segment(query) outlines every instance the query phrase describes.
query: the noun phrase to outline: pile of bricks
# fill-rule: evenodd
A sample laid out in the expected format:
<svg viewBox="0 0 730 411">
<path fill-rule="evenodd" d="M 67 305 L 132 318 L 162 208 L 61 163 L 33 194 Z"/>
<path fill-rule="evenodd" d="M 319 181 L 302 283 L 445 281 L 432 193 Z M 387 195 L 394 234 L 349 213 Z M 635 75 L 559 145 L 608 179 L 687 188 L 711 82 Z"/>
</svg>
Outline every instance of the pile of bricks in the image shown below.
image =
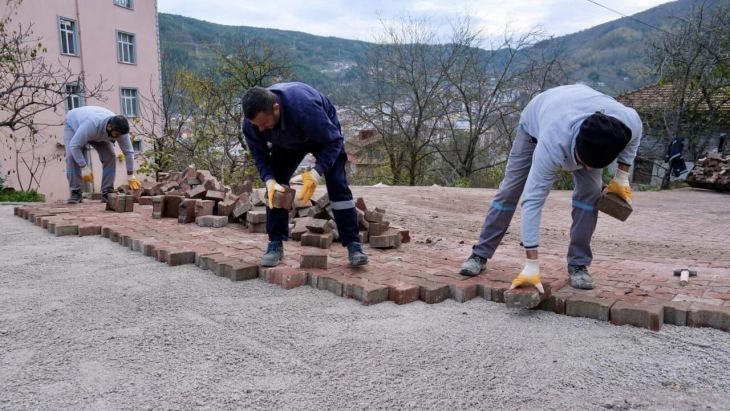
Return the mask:
<svg viewBox="0 0 730 411">
<path fill-rule="evenodd" d="M 719 191 L 730 191 L 730 156 L 724 157 L 719 153 L 708 152 L 705 157 L 700 159 L 694 167 L 687 179 L 687 183 L 691 186 L 697 188 L 713 189 Z"/>
<path fill-rule="evenodd" d="M 291 212 L 290 236 L 292 240 L 301 241 L 302 246 L 310 246 L 325 249 L 329 248 L 334 241 L 339 241 L 339 233 L 335 221 L 328 194 L 326 193 L 314 202 L 310 201 L 304 205 L 298 200 L 294 202 Z M 358 226 L 362 243 L 368 243 L 374 248 L 397 248 L 402 244 L 410 241 L 409 231 L 398 227 L 391 227 L 383 209 L 368 210 L 363 198 L 357 198 L 356 203 L 356 210 L 358 214 Z"/>
</svg>

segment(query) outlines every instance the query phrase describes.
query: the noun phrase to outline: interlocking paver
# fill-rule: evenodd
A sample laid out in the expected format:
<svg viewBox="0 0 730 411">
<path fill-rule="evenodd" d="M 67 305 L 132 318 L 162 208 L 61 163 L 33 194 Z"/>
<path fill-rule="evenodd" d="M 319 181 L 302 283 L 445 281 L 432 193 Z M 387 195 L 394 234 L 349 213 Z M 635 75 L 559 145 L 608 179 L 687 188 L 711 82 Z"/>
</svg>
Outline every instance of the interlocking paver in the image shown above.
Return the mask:
<svg viewBox="0 0 730 411">
<path fill-rule="evenodd" d="M 727 234 L 730 230 L 730 204 L 726 195 L 701 190 L 684 189 L 655 193 L 636 193 L 633 213 L 625 224 L 601 214 L 593 241 L 594 261 L 590 268 L 597 288 L 590 291 L 572 289 L 568 284 L 565 257 L 569 240 L 571 192 L 552 192 L 543 213 L 540 252 L 544 284 L 550 284 L 553 293 L 536 308 L 564 315 L 571 305 L 570 314 L 610 320 L 613 303 L 616 313 L 634 310 L 643 316 L 640 305 L 662 306 L 663 323 L 728 329 L 727 310 L 730 305 L 730 256 L 727 252 Z M 434 187 L 404 187 L 382 188 L 352 187 L 355 194 L 366 199 L 371 208 L 387 209 L 387 220 L 407 229 L 411 242 L 392 249 L 381 250 L 365 246 L 371 264 L 357 268 L 349 268 L 346 249 L 336 243 L 320 252 L 328 257 L 328 270 L 300 267 L 300 257 L 313 251 L 295 240 L 285 243 L 285 257 L 280 266 L 269 274 L 269 281 L 287 289 L 307 285 L 369 304 L 389 300 L 401 305 L 420 299 L 434 304 L 448 298 L 463 302 L 479 297 L 496 302 L 504 302 L 504 293 L 525 259 L 520 243 L 520 220 L 518 212 L 494 259 L 490 260 L 486 271 L 474 278 L 460 276 L 457 269 L 478 237 L 484 215 L 496 190 L 462 189 Z M 105 212 L 103 204 L 88 201 L 77 205 L 54 203 L 16 207 L 15 214 L 57 235 L 98 235 L 169 264 L 193 263 L 236 281 L 259 277 L 259 263 L 267 242 L 267 235 L 251 233 L 240 223 L 214 229 L 191 224 L 181 225 L 176 218 L 153 219 L 153 206 L 140 202 L 132 213 Z M 682 287 L 672 272 L 674 267 L 698 267 L 699 275 Z M 647 319 L 626 318 L 614 322 L 646 324 Z M 203 214 L 212 214 L 212 201 L 201 204 L 211 207 Z M 382 219 L 373 211 L 369 211 L 369 219 Z M 653 308 L 646 311 L 658 315 L 659 309 Z"/>
</svg>

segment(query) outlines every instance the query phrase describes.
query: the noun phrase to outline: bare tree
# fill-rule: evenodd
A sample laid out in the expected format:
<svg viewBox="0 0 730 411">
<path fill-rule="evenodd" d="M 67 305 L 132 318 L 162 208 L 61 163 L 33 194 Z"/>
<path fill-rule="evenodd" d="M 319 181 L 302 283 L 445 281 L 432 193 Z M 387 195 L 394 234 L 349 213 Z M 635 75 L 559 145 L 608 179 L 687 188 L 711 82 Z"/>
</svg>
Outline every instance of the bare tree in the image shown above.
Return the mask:
<svg viewBox="0 0 730 411">
<path fill-rule="evenodd" d="M 545 52 L 548 43 L 542 29 L 536 28 L 518 35 L 507 23 L 502 37 L 489 40 L 482 35 L 481 31 L 475 28 L 469 17 L 458 20 L 452 25 L 453 33 L 451 41 L 447 46 L 451 48 L 449 52 L 454 58 L 454 63 L 449 62 L 450 67 L 442 67 L 447 77 L 448 91 L 441 94 L 441 106 L 448 115 L 444 118 L 446 137 L 433 145 L 448 165 L 461 179 L 469 179 L 473 173 L 503 164 L 512 142 L 521 107 L 535 94 L 565 78 L 557 74 L 562 72 L 559 54 Z"/>
<path fill-rule="evenodd" d="M 449 48 L 438 45 L 437 29 L 426 19 L 415 19 L 407 16 L 393 22 L 381 20 L 384 29 L 359 65 L 364 80 L 362 88 L 352 93 L 353 98 L 350 105 L 360 120 L 375 128 L 382 137 L 381 142 L 389 158 L 393 184 L 415 185 L 420 183 L 429 170 L 431 157 L 435 154 L 431 144 L 439 137 L 441 123 L 446 114 L 440 107 L 440 94 L 446 86 L 447 77 L 444 68 L 450 68 L 455 59 Z"/>
<path fill-rule="evenodd" d="M 57 160 L 59 156 L 47 155 L 42 148 L 55 140 L 55 136 L 44 133 L 48 126 L 62 124 L 62 119 L 48 123 L 40 120 L 39 114 L 46 112 L 57 112 L 59 106 L 63 106 L 68 96 L 66 86 L 70 83 L 81 85 L 80 93 L 86 98 L 103 99 L 103 93 L 107 91 L 104 87 L 104 80 L 100 77 L 98 83 L 90 85 L 85 81 L 84 73 L 72 70 L 69 62 L 49 62 L 45 56 L 47 49 L 42 43 L 43 39 L 34 35 L 32 23 L 25 27 L 12 21 L 23 0 L 7 0 L 5 11 L 0 22 L 0 131 L 4 135 L 3 143 L 7 148 L 10 157 L 3 158 L 4 162 L 15 163 L 15 170 L 25 169 L 28 173 L 28 182 L 17 178 L 21 190 L 31 189 L 39 186 L 43 172 L 48 162 Z"/>
<path fill-rule="evenodd" d="M 693 3 L 690 15 L 685 18 L 678 18 L 670 31 L 649 42 L 649 61 L 655 75 L 659 78 L 658 89 L 668 97 L 665 106 L 648 110 L 642 113 L 654 129 L 658 130 L 658 138 L 667 147 L 675 137 L 686 137 L 688 149 L 695 162 L 706 152 L 708 140 L 707 132 L 721 121 L 727 121 L 726 107 L 730 102 L 730 10 L 716 0 Z M 669 188 L 670 174 L 667 170 L 662 182 L 662 188 Z"/>
</svg>

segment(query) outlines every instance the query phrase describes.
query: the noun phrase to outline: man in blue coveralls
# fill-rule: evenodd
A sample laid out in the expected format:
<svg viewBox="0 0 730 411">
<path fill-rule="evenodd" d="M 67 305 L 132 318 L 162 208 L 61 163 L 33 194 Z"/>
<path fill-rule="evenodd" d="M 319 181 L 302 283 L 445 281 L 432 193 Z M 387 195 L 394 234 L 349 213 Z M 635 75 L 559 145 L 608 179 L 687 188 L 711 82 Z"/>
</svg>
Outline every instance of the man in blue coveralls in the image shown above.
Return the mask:
<svg viewBox="0 0 730 411">
<path fill-rule="evenodd" d="M 268 267 L 276 266 L 283 257 L 283 242 L 289 239 L 289 210 L 273 207 L 273 196 L 275 191 L 283 191 L 281 184 L 288 184 L 292 176 L 307 153 L 314 154 L 317 164 L 310 170 L 302 174 L 303 187 L 298 197 L 304 204 L 311 199 L 320 177 L 324 175 L 332 209 L 342 245 L 347 247 L 350 264 L 356 266 L 367 264 L 368 258 L 363 251 L 358 229 L 358 218 L 352 194 L 346 179 L 345 166 L 347 159 L 340 125 L 335 108 L 328 98 L 307 84 L 296 82 L 276 84 L 268 88 L 254 87 L 248 90 L 242 98 L 242 106 L 245 119 L 242 127 L 245 138 L 261 178 L 265 182 L 268 195 L 266 227 L 270 242 L 267 251 L 262 259 L 262 265 Z"/>
<path fill-rule="evenodd" d="M 126 116 L 116 115 L 111 111 L 101 107 L 91 106 L 85 106 L 69 111 L 66 116 L 64 132 L 64 139 L 66 151 L 66 171 L 71 193 L 68 203 L 73 204 L 83 202 L 81 188 L 82 181 L 94 182 L 93 174 L 83 155 L 83 149 L 88 145 L 92 146 L 97 152 L 102 165 L 102 204 L 107 202 L 109 193 L 113 191 L 116 172 L 116 159 L 126 162 L 129 187 L 134 190 L 139 189 L 141 185 L 134 175 L 134 150 L 128 133 L 130 129 Z M 115 157 L 114 143 L 118 143 L 122 153 Z"/>
<path fill-rule="evenodd" d="M 629 182 L 629 169 L 635 158 L 642 134 L 642 123 L 635 110 L 625 106 L 608 96 L 583 85 L 571 85 L 553 88 L 538 95 L 523 110 L 515 140 L 509 156 L 504 178 L 488 212 L 477 244 L 473 246 L 471 257 L 461 266 L 461 274 L 475 276 L 485 269 L 487 260 L 492 257 L 507 229 L 521 197 L 522 240 L 527 256 L 525 267 L 512 283 L 512 288 L 525 284 L 533 284 L 542 292 L 538 254 L 541 212 L 557 173 L 561 169 L 573 172 L 575 185 L 573 196 L 572 225 L 567 259 L 571 285 L 579 289 L 593 289 L 593 280 L 587 269 L 593 257 L 590 245 L 597 221 L 597 210 L 595 206 L 601 195 L 602 169 L 617 159 L 619 168 L 606 190 L 631 203 L 633 197 Z"/>
</svg>

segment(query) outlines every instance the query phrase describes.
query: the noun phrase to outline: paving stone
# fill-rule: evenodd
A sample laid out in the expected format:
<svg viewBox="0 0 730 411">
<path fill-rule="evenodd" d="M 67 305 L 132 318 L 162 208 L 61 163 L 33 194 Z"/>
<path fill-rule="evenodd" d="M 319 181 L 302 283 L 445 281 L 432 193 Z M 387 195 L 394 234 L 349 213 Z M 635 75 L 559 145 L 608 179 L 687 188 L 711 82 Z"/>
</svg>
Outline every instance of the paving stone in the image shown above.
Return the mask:
<svg viewBox="0 0 730 411">
<path fill-rule="evenodd" d="M 260 266 L 244 262 L 230 262 L 222 264 L 223 268 L 227 273 L 226 277 L 230 278 L 232 282 L 233 281 L 245 281 L 255 279 L 259 277 Z"/>
<path fill-rule="evenodd" d="M 355 207 L 359 210 L 363 211 L 363 212 L 367 211 L 367 207 L 365 202 L 363 198 L 362 197 L 358 197 L 355 201 Z"/>
<path fill-rule="evenodd" d="M 614 298 L 607 299 L 580 295 L 572 295 L 566 302 L 566 315 L 574 317 L 581 317 L 594 319 L 602 321 L 609 321 L 610 317 L 610 308 L 618 301 Z"/>
<path fill-rule="evenodd" d="M 384 232 L 380 235 L 372 235 L 372 232 L 369 233 L 369 243 L 371 247 L 384 249 L 391 248 L 396 248 L 400 246 L 401 242 L 400 233 L 394 230 L 389 230 Z M 379 224 L 371 224 L 370 227 L 376 226 Z"/>
<path fill-rule="evenodd" d="M 306 227 L 310 232 L 320 234 L 328 233 L 332 232 L 332 227 L 328 224 L 328 220 L 321 219 L 315 218 L 309 218 Z"/>
<path fill-rule="evenodd" d="M 375 211 L 371 211 L 367 210 L 369 211 L 365 211 L 365 220 L 371 223 L 380 223 L 384 221 L 384 215 Z"/>
<path fill-rule="evenodd" d="M 166 261 L 168 265 L 172 266 L 176 266 L 186 264 L 195 264 L 195 254 L 193 251 L 179 250 L 169 250 Z"/>
<path fill-rule="evenodd" d="M 225 199 L 226 195 L 224 192 L 215 190 L 209 190 L 206 194 L 206 199 L 208 200 L 212 200 L 217 202 L 222 201 Z"/>
<path fill-rule="evenodd" d="M 213 215 L 214 208 L 215 206 L 215 202 L 211 200 L 202 200 L 198 199 L 200 200 L 196 200 L 195 212 L 196 218 L 199 217 Z"/>
<path fill-rule="evenodd" d="M 165 214 L 164 212 L 163 218 L 173 218 L 177 219 L 179 217 L 180 205 L 185 198 L 182 196 L 165 195 L 164 198 L 165 205 L 164 208 Z"/>
<path fill-rule="evenodd" d="M 649 329 L 653 331 L 660 331 L 663 324 L 663 320 L 664 310 L 662 306 L 657 305 L 635 304 L 629 303 L 622 301 L 617 301 L 610 309 L 610 322 L 616 326 L 629 325 Z"/>
<path fill-rule="evenodd" d="M 331 245 L 333 241 L 333 233 L 318 234 L 309 232 L 302 235 L 301 238 L 301 245 L 306 246 L 317 247 L 323 249 L 328 249 Z"/>
<path fill-rule="evenodd" d="M 544 299 L 549 299 L 550 293 L 550 288 L 549 284 L 543 284 L 543 287 L 546 293 L 540 293 L 533 285 L 527 285 L 513 289 L 504 291 L 503 293 L 503 297 L 505 304 L 508 308 L 529 309 L 536 308 Z"/>
<path fill-rule="evenodd" d="M 256 210 L 252 211 L 249 211 L 246 216 L 246 221 L 250 223 L 257 224 L 267 223 L 266 222 L 266 211 L 264 210 Z"/>
<path fill-rule="evenodd" d="M 227 194 L 225 199 L 217 204 L 217 214 L 220 216 L 227 216 L 225 217 L 231 216 L 233 212 L 238 203 L 238 198 L 230 194 Z"/>
<path fill-rule="evenodd" d="M 450 288 L 447 284 L 442 284 L 416 277 L 408 277 L 406 276 L 401 278 L 401 281 L 413 285 L 419 286 L 419 299 L 428 304 L 432 304 L 442 302 L 450 297 Z"/>
<path fill-rule="evenodd" d="M 241 201 L 237 204 L 239 205 L 234 209 L 233 214 L 234 218 L 239 219 L 247 218 L 246 217 L 247 213 L 251 210 L 253 209 L 253 205 L 248 201 Z"/>
<path fill-rule="evenodd" d="M 698 303 L 693 303 L 687 313 L 687 326 L 694 327 L 706 327 L 713 328 L 724 331 L 730 331 L 730 307 L 720 306 L 716 306 Z"/>
<path fill-rule="evenodd" d="M 657 305 L 663 308 L 663 323 L 680 326 L 687 326 L 687 312 L 692 304 L 691 302 L 671 301 L 665 301 L 652 298 L 645 298 L 640 304 Z"/>
<path fill-rule="evenodd" d="M 151 196 L 143 196 L 139 198 L 139 204 L 140 206 L 145 205 L 153 205 L 153 201 Z"/>
<path fill-rule="evenodd" d="M 184 199 L 180 204 L 179 209 L 178 222 L 181 224 L 187 224 L 195 222 L 196 217 L 195 213 L 196 209 L 196 199 Z"/>
<path fill-rule="evenodd" d="M 117 194 L 115 200 L 111 201 L 114 207 L 114 211 L 118 213 L 122 213 L 126 211 L 126 208 L 127 196 L 122 194 Z"/>
<path fill-rule="evenodd" d="M 397 279 L 389 279 L 380 282 L 381 285 L 386 285 L 389 289 L 389 300 L 399 305 L 411 303 L 419 300 L 420 294 L 420 286 L 413 284 L 409 284 Z"/>
<path fill-rule="evenodd" d="M 346 278 L 343 284 L 343 296 L 360 301 L 364 305 L 371 305 L 386 301 L 388 300 L 389 288 L 388 286 L 376 284 L 357 278 Z"/>
<path fill-rule="evenodd" d="M 565 309 L 567 300 L 575 294 L 567 290 L 559 290 L 557 291 L 551 291 L 551 295 L 543 300 L 536 308 L 540 310 L 555 312 L 554 313 L 563 315 L 566 313 Z"/>
<path fill-rule="evenodd" d="M 78 224 L 64 223 L 59 223 L 55 224 L 55 228 L 54 233 L 56 237 L 72 235 L 79 235 L 79 229 Z"/>
<path fill-rule="evenodd" d="M 207 194 L 207 190 L 203 186 L 199 185 L 196 187 L 192 188 L 186 192 L 186 196 L 192 199 L 203 199 L 205 198 Z"/>
<path fill-rule="evenodd" d="M 324 209 L 328 206 L 330 205 L 330 201 L 329 194 L 326 192 L 316 200 L 316 204 L 320 209 Z"/>
<path fill-rule="evenodd" d="M 626 221 L 633 210 L 631 206 L 615 194 L 611 193 L 603 193 L 596 204 L 596 208 L 600 211 L 622 221 Z"/>
<path fill-rule="evenodd" d="M 215 216 L 209 215 L 207 216 L 203 216 L 195 218 L 197 222 L 200 227 L 205 227 L 218 228 L 225 227 L 228 223 L 228 216 Z"/>
<path fill-rule="evenodd" d="M 83 224 L 78 224 L 78 235 L 81 237 L 90 236 L 101 235 L 101 225 L 90 223 Z"/>
<path fill-rule="evenodd" d="M 286 185 L 282 185 L 285 191 L 283 192 L 275 191 L 273 200 L 273 204 L 274 208 L 291 209 L 296 195 L 296 190 Z"/>
<path fill-rule="evenodd" d="M 327 254 L 323 253 L 317 253 L 308 251 L 301 254 L 300 257 L 300 268 L 311 268 L 328 269 L 328 258 Z"/>
<path fill-rule="evenodd" d="M 160 219 L 164 217 L 166 213 L 165 207 L 166 205 L 164 198 L 164 196 L 152 196 L 153 206 L 153 219 Z M 110 197 L 111 200 L 111 194 Z"/>
</svg>

